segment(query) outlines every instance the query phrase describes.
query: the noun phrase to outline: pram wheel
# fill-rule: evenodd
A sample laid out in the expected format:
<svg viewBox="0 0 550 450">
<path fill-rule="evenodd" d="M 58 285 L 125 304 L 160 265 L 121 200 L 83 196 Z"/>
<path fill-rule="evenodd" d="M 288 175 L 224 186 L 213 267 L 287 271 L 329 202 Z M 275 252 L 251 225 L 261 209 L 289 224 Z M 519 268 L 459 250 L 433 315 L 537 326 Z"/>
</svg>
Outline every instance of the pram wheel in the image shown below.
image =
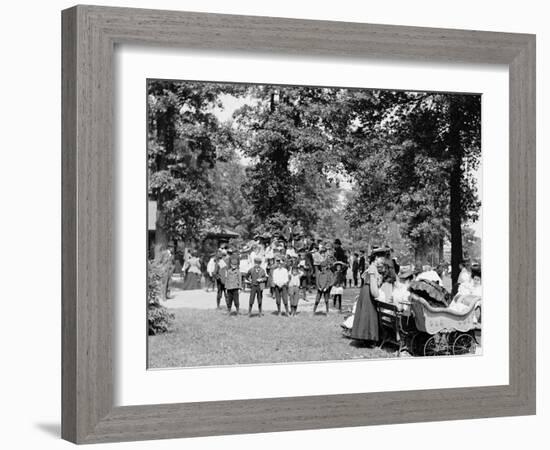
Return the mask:
<svg viewBox="0 0 550 450">
<path fill-rule="evenodd" d="M 463 333 L 458 335 L 453 344 L 453 355 L 457 355 L 474 354 L 476 350 L 476 342 L 474 337 L 470 334 L 466 333 Z"/>
<path fill-rule="evenodd" d="M 443 334 L 437 334 L 430 337 L 426 342 L 424 346 L 424 356 L 433 356 L 450 355 L 451 350 L 449 346 L 447 335 Z"/>
</svg>

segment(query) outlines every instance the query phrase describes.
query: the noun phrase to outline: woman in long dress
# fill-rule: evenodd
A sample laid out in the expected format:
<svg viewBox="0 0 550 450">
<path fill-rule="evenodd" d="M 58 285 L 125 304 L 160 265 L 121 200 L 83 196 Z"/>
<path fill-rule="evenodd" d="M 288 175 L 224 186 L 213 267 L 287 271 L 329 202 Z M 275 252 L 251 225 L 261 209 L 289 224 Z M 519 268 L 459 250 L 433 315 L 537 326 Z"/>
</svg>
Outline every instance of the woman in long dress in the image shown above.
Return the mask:
<svg viewBox="0 0 550 450">
<path fill-rule="evenodd" d="M 353 324 L 350 337 L 357 340 L 376 342 L 379 340 L 379 327 L 377 311 L 372 300 L 379 297 L 379 286 L 381 278 L 376 266 L 384 261 L 382 256 L 376 256 L 362 276 L 364 283 L 361 289 L 358 301 L 357 300 Z"/>
<path fill-rule="evenodd" d="M 184 267 L 185 275 L 183 290 L 193 290 L 201 288 L 201 276 L 202 276 L 200 260 L 194 252 L 185 265 L 188 267 Z"/>
</svg>

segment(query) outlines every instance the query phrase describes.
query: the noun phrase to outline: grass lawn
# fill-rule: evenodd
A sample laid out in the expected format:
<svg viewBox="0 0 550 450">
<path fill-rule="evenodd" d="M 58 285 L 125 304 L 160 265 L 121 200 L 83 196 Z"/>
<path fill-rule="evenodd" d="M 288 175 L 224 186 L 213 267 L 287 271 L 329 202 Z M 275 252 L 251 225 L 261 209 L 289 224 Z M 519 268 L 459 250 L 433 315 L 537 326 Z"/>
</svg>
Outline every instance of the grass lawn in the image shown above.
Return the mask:
<svg viewBox="0 0 550 450">
<path fill-rule="evenodd" d="M 187 308 L 173 310 L 176 318 L 172 331 L 164 334 L 149 337 L 149 367 L 154 368 L 269 363 L 380 358 L 393 356 L 391 350 L 374 348 L 358 347 L 355 342 L 342 336 L 340 325 L 346 316 L 332 309 L 327 318 L 324 313 L 313 316 L 312 312 L 304 309 L 294 318 L 280 317 L 271 312 L 266 312 L 263 317 L 254 316 L 250 318 L 246 315 L 230 316 L 223 310 L 203 310 Z M 351 309 L 352 302 L 357 290 L 349 289 L 344 298 L 345 309 Z"/>
</svg>

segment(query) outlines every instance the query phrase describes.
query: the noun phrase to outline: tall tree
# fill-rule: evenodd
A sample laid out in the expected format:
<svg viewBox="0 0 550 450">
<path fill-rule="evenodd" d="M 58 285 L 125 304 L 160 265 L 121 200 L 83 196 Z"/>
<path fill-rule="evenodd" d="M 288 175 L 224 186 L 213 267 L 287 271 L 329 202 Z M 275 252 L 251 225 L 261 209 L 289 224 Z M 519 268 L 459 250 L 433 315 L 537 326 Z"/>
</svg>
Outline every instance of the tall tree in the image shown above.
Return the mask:
<svg viewBox="0 0 550 450">
<path fill-rule="evenodd" d="M 197 236 L 211 212 L 212 188 L 212 179 L 209 172 L 214 168 L 219 147 L 225 144 L 223 137 L 229 132 L 221 126 L 214 113 L 214 109 L 224 107 L 219 96 L 224 93 L 242 94 L 243 90 L 238 87 L 214 83 L 169 81 L 165 80 L 153 80 L 148 83 L 148 141 L 149 195 L 157 201 L 156 236 L 156 248 L 162 248 L 171 240 L 187 240 Z"/>
<path fill-rule="evenodd" d="M 381 223 L 389 213 L 397 221 L 403 224 L 403 231 L 413 244 L 418 257 L 423 258 L 428 250 L 435 247 L 441 255 L 442 241 L 447 236 L 451 237 L 453 277 L 456 281 L 458 264 L 462 258 L 461 224 L 476 217 L 479 206 L 475 181 L 472 176 L 480 161 L 480 96 L 380 91 L 349 91 L 344 101 L 347 105 L 342 110 L 346 112 L 344 131 L 339 133 L 339 145 L 345 169 L 355 177 L 360 206 L 349 207 L 348 214 L 351 221 L 358 224 L 367 222 Z"/>
<path fill-rule="evenodd" d="M 243 152 L 250 161 L 247 171 L 247 180 L 243 186 L 243 193 L 252 206 L 254 212 L 265 228 L 277 229 L 298 227 L 307 232 L 312 231 L 319 220 L 321 206 L 335 181 L 330 178 L 331 162 L 330 141 L 322 127 L 319 112 L 328 102 L 329 90 L 322 88 L 267 86 L 256 86 L 252 94 L 257 102 L 242 107 L 235 115 L 239 127 L 245 131 L 242 146 Z"/>
</svg>

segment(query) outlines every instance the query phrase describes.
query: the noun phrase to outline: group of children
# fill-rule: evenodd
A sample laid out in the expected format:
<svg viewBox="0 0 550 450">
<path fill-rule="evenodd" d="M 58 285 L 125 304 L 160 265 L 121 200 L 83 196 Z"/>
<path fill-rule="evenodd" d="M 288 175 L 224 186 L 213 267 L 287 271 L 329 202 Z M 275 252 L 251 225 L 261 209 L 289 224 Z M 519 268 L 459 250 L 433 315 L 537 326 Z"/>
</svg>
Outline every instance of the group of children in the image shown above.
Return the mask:
<svg viewBox="0 0 550 450">
<path fill-rule="evenodd" d="M 216 280 L 217 294 L 217 308 L 220 308 L 221 297 L 225 297 L 228 312 L 230 315 L 233 305 L 238 315 L 240 307 L 239 293 L 247 284 L 250 288 L 248 315 L 252 315 L 253 306 L 257 301 L 260 318 L 263 314 L 262 309 L 263 291 L 268 287 L 271 297 L 275 298 L 278 316 L 282 314 L 282 305 L 287 317 L 295 317 L 297 313 L 300 299 L 306 300 L 306 294 L 313 284 L 317 292 L 313 311 L 314 315 L 322 298 L 325 302 L 326 312 L 328 316 L 331 293 L 333 298 L 333 305 L 341 311 L 343 290 L 346 285 L 346 264 L 340 260 L 332 263 L 328 260 L 322 261 L 315 265 L 309 264 L 306 258 L 302 255 L 295 254 L 275 256 L 266 260 L 260 256 L 253 256 L 253 266 L 243 275 L 240 269 L 240 259 L 231 252 L 226 255 L 220 252 L 217 256 L 212 271 L 212 277 Z"/>
</svg>

